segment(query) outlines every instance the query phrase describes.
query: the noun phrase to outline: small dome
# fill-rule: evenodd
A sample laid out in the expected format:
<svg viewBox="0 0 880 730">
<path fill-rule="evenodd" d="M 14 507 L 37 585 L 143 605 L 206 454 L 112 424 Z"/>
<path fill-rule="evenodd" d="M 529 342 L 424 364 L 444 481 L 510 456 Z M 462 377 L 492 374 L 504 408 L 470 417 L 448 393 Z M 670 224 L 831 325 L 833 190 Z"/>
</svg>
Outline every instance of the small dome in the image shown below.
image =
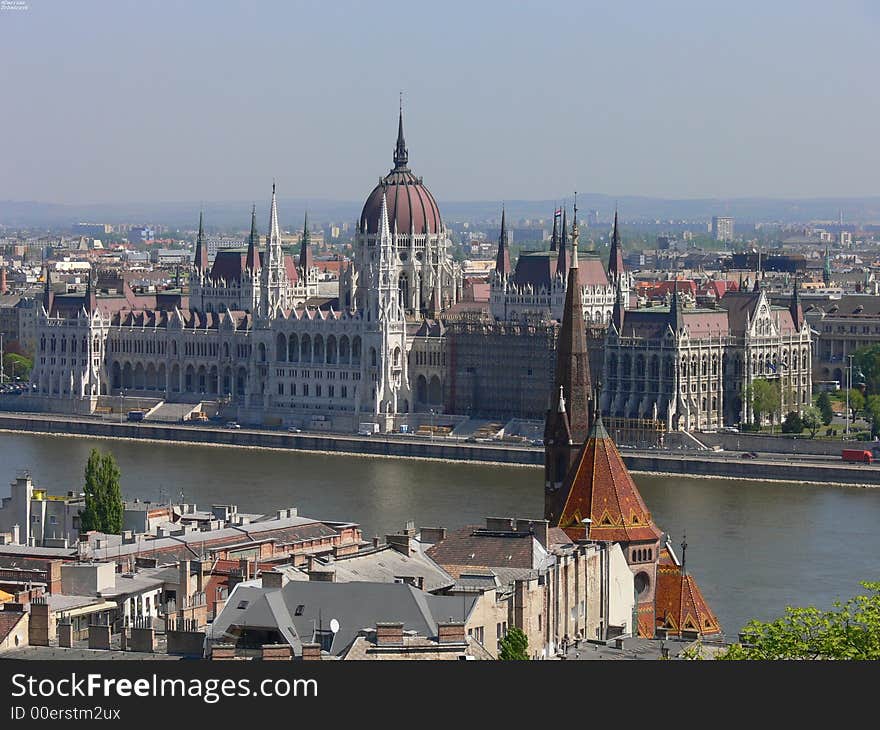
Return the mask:
<svg viewBox="0 0 880 730">
<path fill-rule="evenodd" d="M 383 194 L 387 201 L 389 224 L 392 234 L 395 229 L 401 234 L 436 234 L 440 232 L 442 225 L 439 209 L 433 196 L 422 182 L 421 178 L 416 177 L 408 167 L 408 154 L 403 135 L 402 110 L 399 120 L 398 138 L 394 154 L 394 166 L 390 172 L 373 190 L 368 197 L 363 208 L 359 223 L 360 230 L 368 234 L 377 234 L 381 217 Z"/>
</svg>

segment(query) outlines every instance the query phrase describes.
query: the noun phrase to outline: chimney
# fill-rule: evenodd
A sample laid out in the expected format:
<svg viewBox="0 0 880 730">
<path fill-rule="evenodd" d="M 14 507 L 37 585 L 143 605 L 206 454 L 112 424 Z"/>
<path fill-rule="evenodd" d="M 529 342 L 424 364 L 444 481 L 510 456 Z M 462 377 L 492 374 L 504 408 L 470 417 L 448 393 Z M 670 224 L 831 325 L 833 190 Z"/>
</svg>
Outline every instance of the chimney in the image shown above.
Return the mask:
<svg viewBox="0 0 880 730">
<path fill-rule="evenodd" d="M 393 535 L 386 535 L 385 537 L 386 543 L 396 550 L 404 555 L 411 556 L 414 552 L 412 544 L 412 538 L 410 535 L 402 534 L 397 534 Z"/>
<path fill-rule="evenodd" d="M 463 643 L 466 641 L 465 630 L 465 624 L 461 622 L 455 622 L 449 621 L 447 622 L 438 622 L 438 643 Z"/>
<path fill-rule="evenodd" d="M 178 582 L 179 586 L 178 597 L 178 602 L 181 606 L 188 605 L 181 598 L 189 599 L 192 595 L 191 580 L 190 576 L 191 564 L 189 560 L 181 560 L 179 563 L 179 575 Z"/>
<path fill-rule="evenodd" d="M 372 538 L 372 544 L 374 549 L 379 547 L 380 543 L 380 539 L 378 535 L 377 535 Z"/>
<path fill-rule="evenodd" d="M 546 549 L 548 548 L 549 538 L 549 524 L 548 520 L 531 520 L 529 523 L 529 527 L 535 537 L 542 546 Z"/>
<path fill-rule="evenodd" d="M 264 571 L 261 573 L 262 585 L 263 588 L 268 588 L 279 589 L 283 587 L 285 577 L 283 573 L 274 570 L 270 571 Z"/>
<path fill-rule="evenodd" d="M 302 660 L 306 661 L 317 660 L 321 660 L 321 645 L 317 643 L 304 643 L 302 646 Z"/>
<path fill-rule="evenodd" d="M 376 644 L 379 646 L 399 646 L 403 644 L 403 628 L 404 624 L 401 622 L 377 622 L 376 627 Z"/>
<path fill-rule="evenodd" d="M 290 661 L 292 656 L 291 646 L 287 644 L 268 644 L 261 646 L 261 659 L 265 661 Z"/>
<path fill-rule="evenodd" d="M 241 558 L 239 561 L 239 568 L 241 572 L 242 576 L 244 580 L 248 580 L 252 577 L 251 570 L 251 560 L 248 558 Z"/>
<path fill-rule="evenodd" d="M 446 527 L 422 527 L 420 530 L 420 538 L 423 543 L 436 544 L 446 539 Z"/>
<path fill-rule="evenodd" d="M 325 569 L 308 570 L 308 576 L 310 581 L 336 582 L 335 574 L 335 570 L 331 568 L 323 568 Z"/>
</svg>

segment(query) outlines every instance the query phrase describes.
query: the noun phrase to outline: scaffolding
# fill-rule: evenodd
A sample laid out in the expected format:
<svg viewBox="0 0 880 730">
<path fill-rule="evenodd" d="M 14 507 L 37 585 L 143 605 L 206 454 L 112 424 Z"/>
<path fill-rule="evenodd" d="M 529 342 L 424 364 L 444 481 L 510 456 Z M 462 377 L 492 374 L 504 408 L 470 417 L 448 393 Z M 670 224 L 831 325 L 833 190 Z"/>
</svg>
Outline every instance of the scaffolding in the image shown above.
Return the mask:
<svg viewBox="0 0 880 730">
<path fill-rule="evenodd" d="M 617 444 L 645 448 L 664 445 L 667 429 L 665 421 L 651 418 L 633 418 L 609 417 L 603 419 L 607 431 Z"/>
</svg>

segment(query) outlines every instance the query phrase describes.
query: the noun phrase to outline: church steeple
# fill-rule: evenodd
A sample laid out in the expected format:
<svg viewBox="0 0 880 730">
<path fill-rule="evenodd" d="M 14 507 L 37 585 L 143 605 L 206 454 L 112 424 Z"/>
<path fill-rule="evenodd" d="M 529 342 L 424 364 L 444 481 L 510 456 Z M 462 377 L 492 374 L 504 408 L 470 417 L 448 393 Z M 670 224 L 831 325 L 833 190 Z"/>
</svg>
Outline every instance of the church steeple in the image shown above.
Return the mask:
<svg viewBox="0 0 880 730">
<path fill-rule="evenodd" d="M 545 425 L 545 483 L 549 495 L 560 487 L 579 449 L 585 440 L 590 428 L 590 401 L 592 388 L 577 255 L 578 239 L 577 210 L 575 205 L 575 219 L 572 225 L 572 248 L 563 315 L 556 346 L 556 361 L 553 394 L 559 398 L 548 410 Z M 564 409 L 557 407 L 561 402 L 565 405 Z"/>
<path fill-rule="evenodd" d="M 496 271 L 499 276 L 508 276 L 511 272 L 511 268 L 510 255 L 507 246 L 506 217 L 506 213 L 503 205 L 502 210 L 501 229 L 499 237 L 499 242 L 496 260 Z"/>
<path fill-rule="evenodd" d="M 408 151 L 405 143 L 403 125 L 402 102 L 402 92 L 401 94 L 399 113 L 398 135 L 393 158 L 395 169 L 406 169 L 408 161 Z"/>
</svg>

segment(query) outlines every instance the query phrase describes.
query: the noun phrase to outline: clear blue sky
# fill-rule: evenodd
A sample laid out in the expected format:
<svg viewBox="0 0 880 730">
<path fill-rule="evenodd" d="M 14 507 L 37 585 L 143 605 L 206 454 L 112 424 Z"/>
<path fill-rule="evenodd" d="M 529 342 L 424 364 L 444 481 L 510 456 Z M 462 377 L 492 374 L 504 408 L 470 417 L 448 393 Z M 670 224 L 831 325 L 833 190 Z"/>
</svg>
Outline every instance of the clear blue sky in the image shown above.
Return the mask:
<svg viewBox="0 0 880 730">
<path fill-rule="evenodd" d="M 664 197 L 879 195 L 880 146 L 877 142 L 880 3 L 875 1 L 547 2 L 284 0 L 153 2 L 142 0 L 25 0 L 26 11 L 0 11 L 0 199 L 71 203 L 248 200 L 265 198 L 274 176 L 284 197 L 360 200 L 391 165 L 399 89 L 405 93 L 405 121 L 411 164 L 440 200 L 550 199 L 579 191 Z"/>
</svg>

